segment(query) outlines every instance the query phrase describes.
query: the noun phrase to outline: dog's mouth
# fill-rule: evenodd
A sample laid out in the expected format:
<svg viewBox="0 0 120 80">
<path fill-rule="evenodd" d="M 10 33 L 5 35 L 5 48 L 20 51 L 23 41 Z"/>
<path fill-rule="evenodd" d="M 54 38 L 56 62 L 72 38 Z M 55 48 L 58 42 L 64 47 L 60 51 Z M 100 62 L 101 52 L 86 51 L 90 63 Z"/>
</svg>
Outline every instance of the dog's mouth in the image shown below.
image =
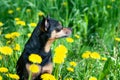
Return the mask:
<svg viewBox="0 0 120 80">
<path fill-rule="evenodd" d="M 63 36 L 59 38 L 65 38 L 69 36 Z"/>
</svg>

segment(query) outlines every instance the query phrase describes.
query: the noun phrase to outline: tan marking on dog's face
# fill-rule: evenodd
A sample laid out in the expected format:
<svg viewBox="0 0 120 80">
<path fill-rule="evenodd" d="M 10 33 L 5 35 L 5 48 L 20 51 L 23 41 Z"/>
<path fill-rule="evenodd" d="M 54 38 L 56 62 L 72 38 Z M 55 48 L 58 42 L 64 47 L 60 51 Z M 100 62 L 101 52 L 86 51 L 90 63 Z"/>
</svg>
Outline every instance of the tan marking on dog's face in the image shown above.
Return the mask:
<svg viewBox="0 0 120 80">
<path fill-rule="evenodd" d="M 47 54 L 50 50 L 50 48 L 51 44 L 55 41 L 53 40 L 64 37 L 68 37 L 71 33 L 71 30 L 68 28 L 64 28 L 59 31 L 58 32 L 55 30 L 52 31 L 51 36 L 46 43 L 44 49 Z"/>
<path fill-rule="evenodd" d="M 39 75 L 41 71 L 40 70 L 41 70 L 41 66 L 39 65 L 38 64 L 39 67 L 39 72 L 37 73 L 32 73 L 32 80 L 34 80 L 38 75 L 39 77 Z M 31 64 L 26 63 L 28 64 L 26 64 L 26 69 L 28 73 L 29 76 L 30 72 L 29 68 Z"/>
<path fill-rule="evenodd" d="M 51 39 L 55 39 L 64 37 L 68 37 L 71 33 L 71 30 L 67 28 L 64 28 L 58 32 L 55 30 L 53 31 L 51 35 Z"/>
</svg>

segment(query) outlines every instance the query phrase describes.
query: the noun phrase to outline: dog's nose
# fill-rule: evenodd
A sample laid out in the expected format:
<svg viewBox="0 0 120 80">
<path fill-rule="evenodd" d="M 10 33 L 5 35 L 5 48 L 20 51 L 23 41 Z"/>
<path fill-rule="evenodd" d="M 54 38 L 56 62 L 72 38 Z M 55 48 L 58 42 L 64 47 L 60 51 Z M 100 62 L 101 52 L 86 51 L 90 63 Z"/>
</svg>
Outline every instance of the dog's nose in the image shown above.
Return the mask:
<svg viewBox="0 0 120 80">
<path fill-rule="evenodd" d="M 66 35 L 70 35 L 72 33 L 72 29 L 70 28 L 64 28 L 64 31 Z"/>
</svg>

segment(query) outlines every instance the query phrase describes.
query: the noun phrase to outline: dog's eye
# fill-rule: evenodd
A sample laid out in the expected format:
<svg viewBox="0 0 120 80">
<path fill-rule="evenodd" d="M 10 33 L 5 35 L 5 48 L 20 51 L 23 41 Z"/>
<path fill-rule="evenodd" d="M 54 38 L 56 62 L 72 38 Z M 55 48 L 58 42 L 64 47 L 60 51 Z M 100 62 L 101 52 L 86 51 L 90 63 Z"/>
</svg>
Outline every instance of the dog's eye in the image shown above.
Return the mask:
<svg viewBox="0 0 120 80">
<path fill-rule="evenodd" d="M 57 28 L 56 27 L 56 31 L 58 32 L 62 29 Z"/>
<path fill-rule="evenodd" d="M 57 33 L 58 32 L 62 30 L 62 26 L 58 26 L 56 29 Z"/>
</svg>

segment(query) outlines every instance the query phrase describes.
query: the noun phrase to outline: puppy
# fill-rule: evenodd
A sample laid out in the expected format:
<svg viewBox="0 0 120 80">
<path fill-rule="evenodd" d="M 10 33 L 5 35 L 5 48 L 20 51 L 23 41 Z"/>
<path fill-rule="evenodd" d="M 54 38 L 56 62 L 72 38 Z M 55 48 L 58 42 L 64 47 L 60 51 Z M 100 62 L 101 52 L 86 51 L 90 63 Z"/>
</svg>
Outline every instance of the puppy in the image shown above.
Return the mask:
<svg viewBox="0 0 120 80">
<path fill-rule="evenodd" d="M 22 54 L 18 60 L 17 63 L 16 70 L 17 68 L 17 73 L 20 77 L 20 80 L 28 80 L 29 72 L 30 74 L 29 67 L 32 63 L 28 60 L 29 55 L 33 53 L 40 55 L 42 58 L 42 63 L 40 64 L 38 64 L 40 71 L 38 73 L 32 74 L 32 80 L 40 80 L 40 75 L 44 73 L 50 73 L 51 75 L 53 67 L 52 62 L 52 56 L 50 47 L 53 42 L 57 39 L 60 38 L 67 37 L 71 34 L 72 30 L 69 28 L 63 28 L 61 24 L 58 22 L 60 21 L 58 21 L 47 16 L 48 17 L 43 17 L 42 21 L 39 21 L 38 25 L 37 26 L 34 30 L 30 38 L 27 43 L 26 43 L 23 51 Z"/>
</svg>

